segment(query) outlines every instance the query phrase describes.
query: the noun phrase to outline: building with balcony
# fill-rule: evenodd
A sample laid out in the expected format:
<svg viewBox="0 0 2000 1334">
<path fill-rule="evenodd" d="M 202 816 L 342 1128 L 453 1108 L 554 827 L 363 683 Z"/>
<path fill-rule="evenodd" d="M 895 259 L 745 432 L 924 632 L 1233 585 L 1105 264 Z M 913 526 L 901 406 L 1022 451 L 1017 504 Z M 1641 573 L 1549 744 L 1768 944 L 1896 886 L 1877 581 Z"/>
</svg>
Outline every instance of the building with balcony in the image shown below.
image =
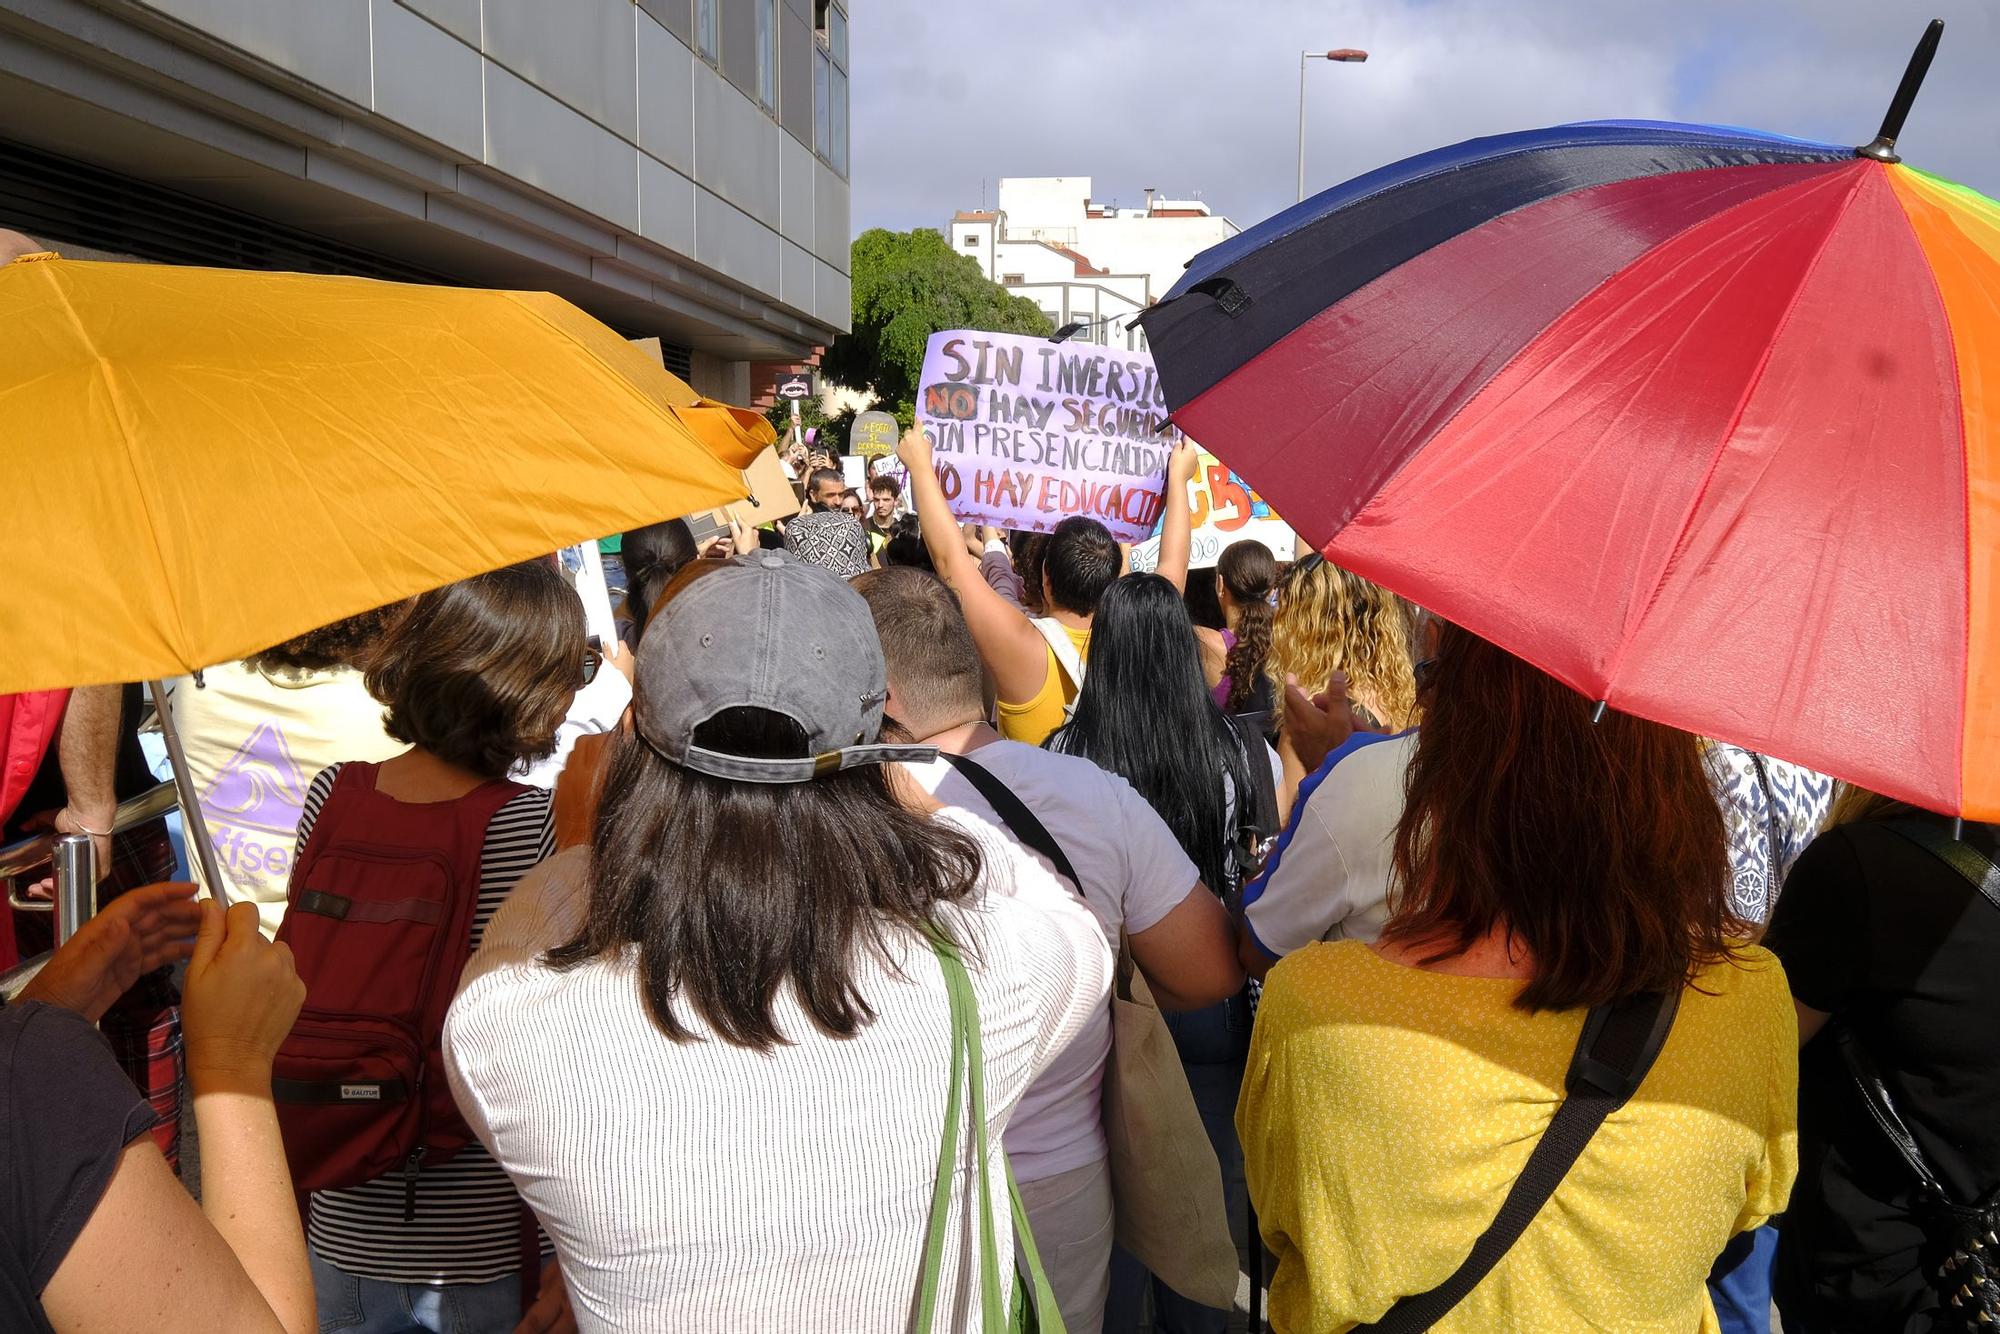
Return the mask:
<svg viewBox="0 0 2000 1334">
<path fill-rule="evenodd" d="M 1192 256 L 1241 230 L 1198 200 L 1170 200 L 1148 189 L 1143 208 L 1122 208 L 1092 200 L 1092 180 L 1086 177 L 1002 178 L 995 209 L 956 213 L 946 233 L 955 250 L 976 260 L 989 279 L 1037 302 L 1056 325 L 1074 322 L 1087 326 L 1077 339 L 1139 349 L 1146 346 L 1143 332 L 1128 321 L 1166 293 Z"/>
<path fill-rule="evenodd" d="M 751 363 L 802 363 L 849 325 L 848 0 L 0 0 L 0 222 L 59 248 L 173 262 L 328 272 L 558 292 L 631 337 L 659 337 L 668 365 L 706 394 L 746 403 L 769 387 L 751 382 Z"/>
</svg>

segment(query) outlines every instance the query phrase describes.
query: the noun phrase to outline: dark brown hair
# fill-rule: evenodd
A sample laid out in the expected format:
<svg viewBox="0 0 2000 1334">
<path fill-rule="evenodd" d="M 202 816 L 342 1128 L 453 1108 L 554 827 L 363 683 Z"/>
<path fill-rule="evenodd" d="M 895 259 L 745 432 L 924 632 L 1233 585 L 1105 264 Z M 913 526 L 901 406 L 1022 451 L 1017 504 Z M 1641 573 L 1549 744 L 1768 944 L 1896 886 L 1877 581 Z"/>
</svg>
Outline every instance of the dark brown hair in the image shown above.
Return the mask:
<svg viewBox="0 0 2000 1334">
<path fill-rule="evenodd" d="M 692 1008 L 723 1041 L 762 1052 L 785 1042 L 773 1010 L 787 983 L 816 1027 L 834 1037 L 852 1037 L 875 1015 L 853 976 L 863 948 L 882 953 L 891 930 L 922 931 L 940 903 L 970 901 L 982 866 L 978 848 L 966 835 L 908 811 L 893 795 L 884 766 L 866 766 L 795 784 L 736 783 L 676 767 L 628 731 L 613 740 L 595 829 L 593 875 L 586 917 L 576 937 L 547 953 L 547 964 L 560 971 L 638 945 L 640 993 L 655 1025 L 674 1042 L 697 1036 L 674 1012 L 677 999 Z M 694 744 L 736 754 L 796 758 L 810 753 L 805 734 L 795 721 L 766 709 L 730 708 L 694 729 Z"/>
<path fill-rule="evenodd" d="M 1218 560 L 1217 575 L 1239 609 L 1235 643 L 1227 653 L 1223 670 L 1231 685 L 1225 707 L 1228 712 L 1239 713 L 1248 709 L 1258 688 L 1271 647 L 1274 610 L 1269 600 L 1277 577 L 1276 560 L 1260 541 L 1239 542 L 1225 549 Z"/>
<path fill-rule="evenodd" d="M 582 602 L 548 563 L 529 562 L 466 579 L 420 596 L 384 641 L 364 677 L 369 692 L 386 706 L 384 726 L 388 734 L 485 778 L 503 777 L 516 762 L 542 759 L 553 753 L 559 727 L 580 685 L 586 641 Z"/>
<path fill-rule="evenodd" d="M 985 716 L 985 680 L 980 657 L 954 593 L 934 575 L 918 569 L 898 566 L 865 572 L 850 583 L 868 604 L 886 661 L 888 681 L 896 697 L 897 719 L 918 736 L 926 736 Z"/>
<path fill-rule="evenodd" d="M 400 604 L 377 608 L 318 628 L 267 649 L 248 660 L 250 666 L 272 672 L 287 670 L 298 672 L 323 671 L 343 666 L 365 668 L 369 656 L 379 644 L 402 609 Z"/>
<path fill-rule="evenodd" d="M 1454 957 L 1497 926 L 1530 952 L 1532 976 L 1514 1003 L 1527 1010 L 1582 1008 L 1649 991 L 1678 990 L 1702 967 L 1733 955 L 1732 941 L 1749 930 L 1729 912 L 1724 823 L 1694 736 L 1617 712 L 1591 723 L 1592 703 L 1531 666 L 1465 630 L 1446 625 L 1423 695 L 1424 719 L 1406 781 L 1406 805 L 1394 842 L 1391 910 L 1384 938 L 1415 943 L 1446 942 L 1427 962 Z"/>
</svg>

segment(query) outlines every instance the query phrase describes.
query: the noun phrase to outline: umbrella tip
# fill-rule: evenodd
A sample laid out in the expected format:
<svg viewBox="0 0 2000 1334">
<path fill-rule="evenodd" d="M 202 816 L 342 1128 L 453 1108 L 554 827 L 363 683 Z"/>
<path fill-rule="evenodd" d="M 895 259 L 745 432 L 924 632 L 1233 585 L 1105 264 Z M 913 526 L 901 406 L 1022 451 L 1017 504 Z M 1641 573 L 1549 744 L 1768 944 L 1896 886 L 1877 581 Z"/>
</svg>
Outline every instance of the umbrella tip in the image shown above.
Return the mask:
<svg viewBox="0 0 2000 1334">
<path fill-rule="evenodd" d="M 1902 160 L 1895 150 L 1896 142 L 1937 51 L 1944 27 L 1942 19 L 1933 19 L 1927 26 L 1912 55 L 1875 139 L 1855 150 L 1856 156 L 1870 158 L 1889 165 Z"/>
<path fill-rule="evenodd" d="M 1590 720 L 1593 725 L 1601 723 L 1606 714 L 1608 707 L 1608 702 L 1601 699 L 1595 703 Z"/>
</svg>

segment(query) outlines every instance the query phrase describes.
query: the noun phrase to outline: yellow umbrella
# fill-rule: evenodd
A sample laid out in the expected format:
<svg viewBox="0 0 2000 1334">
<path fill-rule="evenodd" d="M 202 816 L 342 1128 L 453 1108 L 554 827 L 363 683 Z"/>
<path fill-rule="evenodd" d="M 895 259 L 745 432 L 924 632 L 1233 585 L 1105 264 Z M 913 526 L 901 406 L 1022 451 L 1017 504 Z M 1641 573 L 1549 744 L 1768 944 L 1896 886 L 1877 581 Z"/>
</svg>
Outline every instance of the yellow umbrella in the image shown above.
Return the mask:
<svg viewBox="0 0 2000 1334">
<path fill-rule="evenodd" d="M 0 692 L 152 679 L 247 655 L 315 627 L 486 570 L 631 527 L 724 504 L 747 494 L 742 471 L 773 436 L 757 414 L 708 403 L 604 325 L 551 294 L 426 287 L 351 278 L 75 261 L 36 253 L 0 266 L 0 451 L 13 502 L 0 534 Z"/>
</svg>

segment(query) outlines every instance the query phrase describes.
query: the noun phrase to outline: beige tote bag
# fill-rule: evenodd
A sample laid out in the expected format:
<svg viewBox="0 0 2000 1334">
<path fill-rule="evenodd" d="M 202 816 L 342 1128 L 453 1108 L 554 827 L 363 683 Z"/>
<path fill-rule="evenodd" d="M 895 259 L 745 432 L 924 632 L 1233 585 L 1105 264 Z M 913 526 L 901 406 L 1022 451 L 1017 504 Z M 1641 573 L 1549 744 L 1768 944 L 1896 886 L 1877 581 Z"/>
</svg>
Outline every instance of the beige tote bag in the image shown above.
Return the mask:
<svg viewBox="0 0 2000 1334">
<path fill-rule="evenodd" d="M 1113 985 L 1113 1046 L 1103 1088 L 1103 1117 L 1109 1148 L 1116 1240 L 1174 1292 L 1203 1305 L 1226 1310 L 1234 1306 L 1239 1286 L 1238 1254 L 1229 1230 L 1220 1166 L 1197 1109 L 1171 1033 L 1122 937 Z"/>
</svg>

